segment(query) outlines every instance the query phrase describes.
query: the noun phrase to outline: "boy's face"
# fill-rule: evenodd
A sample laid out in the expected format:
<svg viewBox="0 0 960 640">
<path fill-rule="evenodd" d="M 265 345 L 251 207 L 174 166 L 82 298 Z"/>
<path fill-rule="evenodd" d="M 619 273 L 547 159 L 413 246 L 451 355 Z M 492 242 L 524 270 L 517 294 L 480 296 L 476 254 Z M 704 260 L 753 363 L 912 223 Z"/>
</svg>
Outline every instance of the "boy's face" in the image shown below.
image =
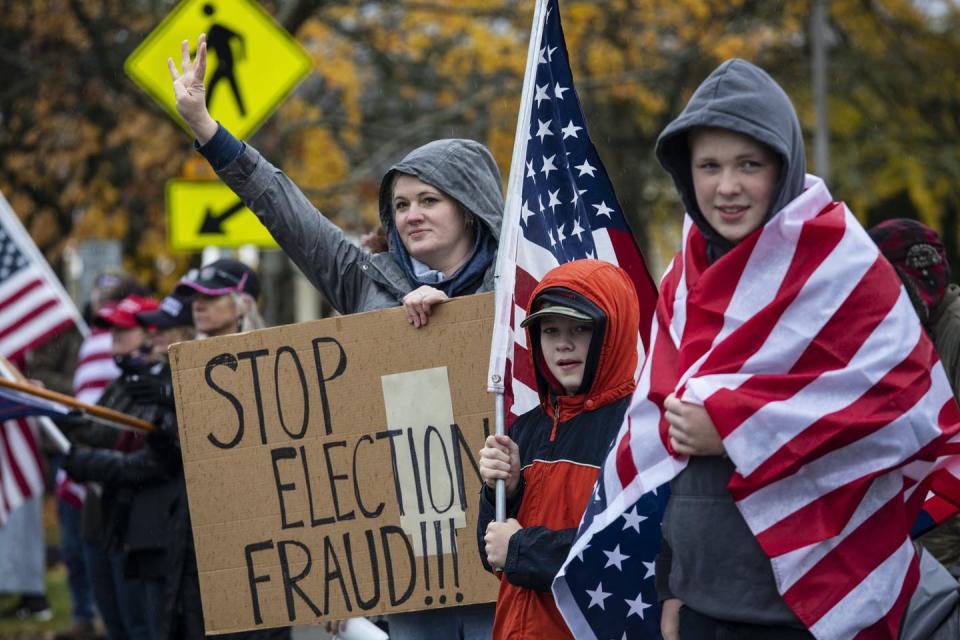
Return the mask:
<svg viewBox="0 0 960 640">
<path fill-rule="evenodd" d="M 701 128 L 690 132 L 691 168 L 697 204 L 709 224 L 725 239 L 737 243 L 763 224 L 771 205 L 780 171 L 780 159 L 772 150 L 747 136 L 724 129 Z"/>
<path fill-rule="evenodd" d="M 546 315 L 540 322 L 540 341 L 543 357 L 550 372 L 570 396 L 576 394 L 583 380 L 584 370 L 593 333 L 593 322 L 556 315 Z"/>
</svg>

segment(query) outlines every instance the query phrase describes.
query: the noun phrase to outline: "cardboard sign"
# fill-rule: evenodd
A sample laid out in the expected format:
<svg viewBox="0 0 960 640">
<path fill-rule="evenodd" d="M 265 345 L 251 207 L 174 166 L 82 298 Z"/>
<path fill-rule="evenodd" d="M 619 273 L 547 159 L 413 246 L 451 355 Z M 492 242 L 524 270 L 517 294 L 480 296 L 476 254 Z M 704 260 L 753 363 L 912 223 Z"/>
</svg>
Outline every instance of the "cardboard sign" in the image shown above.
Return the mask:
<svg viewBox="0 0 960 640">
<path fill-rule="evenodd" d="M 207 633 L 220 633 L 385 613 L 488 602 L 496 599 L 497 581 L 482 568 L 477 551 L 476 528 L 480 482 L 476 455 L 493 426 L 493 397 L 487 393 L 485 380 L 493 318 L 492 293 L 456 299 L 437 307 L 427 327 L 414 330 L 400 308 L 341 317 L 174 345 L 170 350 L 184 464 Z"/>
</svg>

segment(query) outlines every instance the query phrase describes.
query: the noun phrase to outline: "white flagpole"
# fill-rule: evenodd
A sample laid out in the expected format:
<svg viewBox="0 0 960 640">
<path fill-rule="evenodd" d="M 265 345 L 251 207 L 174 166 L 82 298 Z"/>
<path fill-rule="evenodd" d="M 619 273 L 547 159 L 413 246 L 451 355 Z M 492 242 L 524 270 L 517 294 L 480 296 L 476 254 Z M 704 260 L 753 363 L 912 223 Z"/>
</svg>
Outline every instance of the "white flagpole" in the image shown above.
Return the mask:
<svg viewBox="0 0 960 640">
<path fill-rule="evenodd" d="M 504 376 L 508 351 L 514 343 L 510 324 L 510 319 L 513 309 L 512 293 L 514 289 L 519 228 L 520 208 L 523 184 L 529 121 L 533 99 L 533 93 L 539 57 L 539 45 L 544 27 L 547 0 L 536 0 L 517 124 L 506 197 L 495 276 L 495 318 L 488 375 L 488 391 L 495 393 L 495 433 L 503 436 L 505 428 Z M 495 503 L 496 522 L 503 522 L 506 518 L 505 485 L 503 479 L 496 482 Z"/>
<path fill-rule="evenodd" d="M 84 337 L 88 336 L 90 331 L 80 312 L 41 252 L 2 193 L 0 191 L 0 222 L 13 239 L 20 250 L 27 254 L 32 263 L 42 272 L 47 283 L 65 305 L 78 329 Z"/>
</svg>

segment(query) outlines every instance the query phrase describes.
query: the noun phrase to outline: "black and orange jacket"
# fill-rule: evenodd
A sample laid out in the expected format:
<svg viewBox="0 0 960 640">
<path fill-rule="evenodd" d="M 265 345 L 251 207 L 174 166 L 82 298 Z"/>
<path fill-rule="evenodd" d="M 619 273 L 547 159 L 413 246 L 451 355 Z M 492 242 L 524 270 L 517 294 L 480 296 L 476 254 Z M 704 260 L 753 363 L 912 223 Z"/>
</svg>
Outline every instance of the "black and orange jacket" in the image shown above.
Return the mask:
<svg viewBox="0 0 960 640">
<path fill-rule="evenodd" d="M 594 320 L 594 332 L 585 367 L 584 380 L 578 395 L 559 395 L 540 352 L 539 322 L 527 326 L 527 341 L 538 378 L 540 405 L 517 419 L 508 433 L 518 445 L 521 462 L 521 479 L 516 492 L 507 503 L 508 517 L 515 517 L 523 527 L 510 538 L 506 563 L 501 576 L 493 637 L 497 639 L 572 638 L 555 604 L 549 587 L 567 555 L 609 447 L 619 429 L 635 383 L 639 310 L 634 286 L 625 272 L 610 264 L 593 260 L 582 260 L 561 265 L 547 274 L 532 294 L 527 314 L 536 309 L 543 298 L 564 298 L 567 305 L 587 312 Z M 493 493 L 485 486 L 481 495 L 477 539 L 485 568 L 492 570 L 485 558 L 484 533 L 495 516 Z"/>
</svg>

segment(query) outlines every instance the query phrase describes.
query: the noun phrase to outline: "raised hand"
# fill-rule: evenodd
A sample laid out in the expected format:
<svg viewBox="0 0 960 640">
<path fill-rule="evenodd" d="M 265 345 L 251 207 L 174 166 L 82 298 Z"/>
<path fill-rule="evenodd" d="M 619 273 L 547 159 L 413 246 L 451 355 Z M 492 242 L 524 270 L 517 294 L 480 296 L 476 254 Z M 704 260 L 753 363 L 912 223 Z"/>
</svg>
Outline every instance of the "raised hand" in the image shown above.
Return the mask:
<svg viewBox="0 0 960 640">
<path fill-rule="evenodd" d="M 177 67 L 172 58 L 168 58 L 167 64 L 173 81 L 173 86 L 176 98 L 176 107 L 178 112 L 191 129 L 199 142 L 204 144 L 217 133 L 218 125 L 209 113 L 206 104 L 206 93 L 204 83 L 207 50 L 205 33 L 198 37 L 198 44 L 195 58 L 191 62 L 189 40 L 184 40 L 181 47 L 182 73 L 178 72 Z"/>
</svg>

